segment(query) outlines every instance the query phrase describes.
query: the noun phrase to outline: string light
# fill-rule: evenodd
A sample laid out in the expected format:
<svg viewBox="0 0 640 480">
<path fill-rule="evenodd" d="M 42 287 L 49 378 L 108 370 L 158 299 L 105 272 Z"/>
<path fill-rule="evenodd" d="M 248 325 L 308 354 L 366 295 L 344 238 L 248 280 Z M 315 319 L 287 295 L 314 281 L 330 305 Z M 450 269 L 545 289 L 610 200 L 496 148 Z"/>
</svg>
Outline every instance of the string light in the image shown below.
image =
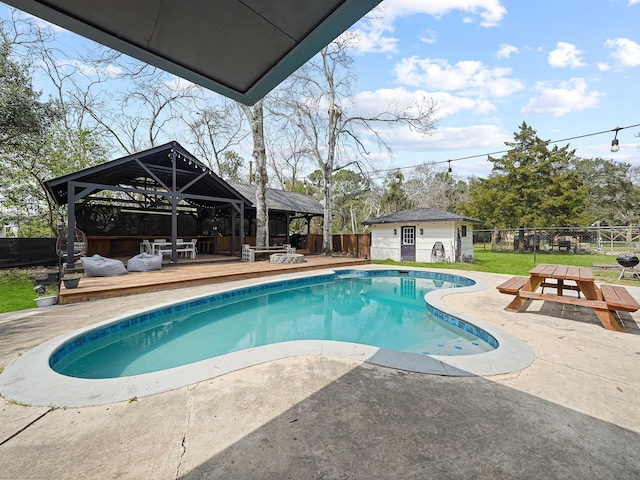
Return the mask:
<svg viewBox="0 0 640 480">
<path fill-rule="evenodd" d="M 639 127 L 640 123 L 636 124 L 592 133 L 581 135 L 555 140 L 546 141 L 546 145 L 565 142 L 567 141 L 615 132 L 615 137 L 611 144 L 611 151 L 616 153 L 619 149 L 619 145 L 617 137 L 618 131 L 625 129 Z M 513 148 L 503 150 L 480 154 L 439 161 L 424 162 L 433 165 L 448 163 L 449 167 L 449 173 L 452 173 L 451 162 L 459 161 L 483 157 L 485 156 L 489 157 L 510 152 L 517 149 Z M 411 169 L 422 166 L 423 164 L 415 165 L 376 170 L 372 173 L 378 174 L 388 172 L 393 172 L 401 170 Z"/>
<path fill-rule="evenodd" d="M 618 130 L 619 132 L 620 128 L 616 128 L 615 131 L 614 139 L 612 140 L 611 145 L 611 152 L 618 152 L 620 148 L 619 146 L 619 142 L 617 138 Z"/>
</svg>

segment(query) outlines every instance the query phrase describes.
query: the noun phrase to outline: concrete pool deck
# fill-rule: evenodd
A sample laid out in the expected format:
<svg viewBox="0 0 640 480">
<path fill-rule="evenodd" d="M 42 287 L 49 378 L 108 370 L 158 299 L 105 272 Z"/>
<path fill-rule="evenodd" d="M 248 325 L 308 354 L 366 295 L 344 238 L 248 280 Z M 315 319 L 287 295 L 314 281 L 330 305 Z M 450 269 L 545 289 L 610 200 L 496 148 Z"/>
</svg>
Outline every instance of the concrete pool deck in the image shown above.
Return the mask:
<svg viewBox="0 0 640 480">
<path fill-rule="evenodd" d="M 441 300 L 450 308 L 501 328 L 527 343 L 537 357 L 530 366 L 518 372 L 493 376 L 451 377 L 414 373 L 373 365 L 353 359 L 303 355 L 283 358 L 147 397 L 93 407 L 67 408 L 30 407 L 4 401 L 0 413 L 0 478 L 462 478 L 640 478 L 640 414 L 640 314 L 626 315 L 623 333 L 604 330 L 592 310 L 533 301 L 524 314 L 503 311 L 511 298 L 494 290 L 508 276 L 452 271 L 487 283 L 491 288 L 477 292 L 448 294 Z M 54 307 L 0 316 L 0 367 L 5 367 L 20 354 L 59 335 L 119 315 L 135 312 L 148 302 L 164 303 L 209 292 L 211 287 L 196 287 Z M 634 297 L 640 299 L 640 287 L 628 287 Z"/>
</svg>

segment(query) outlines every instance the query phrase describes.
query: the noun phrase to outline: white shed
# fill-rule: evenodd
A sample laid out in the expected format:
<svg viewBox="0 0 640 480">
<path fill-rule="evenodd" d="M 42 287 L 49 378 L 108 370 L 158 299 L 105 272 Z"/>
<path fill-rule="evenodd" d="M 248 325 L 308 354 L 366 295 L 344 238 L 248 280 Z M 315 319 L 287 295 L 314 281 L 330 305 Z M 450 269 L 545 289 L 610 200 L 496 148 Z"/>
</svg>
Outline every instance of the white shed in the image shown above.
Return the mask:
<svg viewBox="0 0 640 480">
<path fill-rule="evenodd" d="M 430 208 L 418 208 L 394 213 L 374 219 L 362 223 L 371 227 L 371 260 L 378 260 L 390 259 L 396 261 L 436 262 L 473 261 L 473 224 L 481 224 L 481 221 L 452 213 Z"/>
</svg>

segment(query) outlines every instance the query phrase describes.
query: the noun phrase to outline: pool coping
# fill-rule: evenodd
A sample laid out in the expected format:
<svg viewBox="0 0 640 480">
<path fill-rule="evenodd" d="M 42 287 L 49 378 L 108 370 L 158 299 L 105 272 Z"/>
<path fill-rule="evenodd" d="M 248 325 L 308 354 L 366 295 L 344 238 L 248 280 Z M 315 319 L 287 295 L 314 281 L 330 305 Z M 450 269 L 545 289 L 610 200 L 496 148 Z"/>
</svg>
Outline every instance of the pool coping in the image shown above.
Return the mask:
<svg viewBox="0 0 640 480">
<path fill-rule="evenodd" d="M 129 314 L 115 317 L 56 337 L 24 353 L 8 365 L 0 375 L 0 393 L 8 400 L 33 406 L 78 407 L 108 404 L 164 392 L 210 379 L 237 370 L 271 361 L 295 356 L 320 355 L 353 359 L 381 366 L 420 373 L 448 376 L 487 376 L 508 373 L 524 369 L 534 361 L 534 353 L 527 344 L 513 335 L 493 325 L 456 311 L 442 302 L 444 296 L 480 291 L 490 288 L 489 284 L 466 273 L 461 275 L 474 281 L 474 285 L 450 289 L 435 290 L 426 294 L 425 299 L 433 308 L 484 330 L 499 342 L 498 348 L 489 352 L 460 356 L 445 356 L 404 353 L 366 345 L 324 340 L 305 340 L 277 343 L 226 354 L 179 367 L 128 377 L 105 379 L 84 379 L 65 376 L 52 370 L 49 365 L 49 358 L 60 346 L 80 333 L 133 316 Z M 215 292 L 219 293 L 288 279 L 323 275 L 348 270 L 434 271 L 427 268 L 403 268 L 373 265 L 316 271 L 312 274 L 288 274 L 243 282 L 243 286 L 237 285 Z M 214 293 L 184 298 L 181 302 L 186 302 L 215 294 Z M 176 303 L 172 301 L 162 305 L 155 305 L 154 309 Z M 141 308 L 140 313 L 150 310 Z"/>
</svg>

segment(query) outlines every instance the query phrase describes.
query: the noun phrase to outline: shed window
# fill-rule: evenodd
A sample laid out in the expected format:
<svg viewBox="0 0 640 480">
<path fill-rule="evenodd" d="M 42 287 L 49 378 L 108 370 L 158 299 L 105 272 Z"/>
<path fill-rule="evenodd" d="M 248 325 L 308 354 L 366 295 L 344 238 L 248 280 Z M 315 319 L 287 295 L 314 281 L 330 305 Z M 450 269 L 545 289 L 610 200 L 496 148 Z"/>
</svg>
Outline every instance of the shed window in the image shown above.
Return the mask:
<svg viewBox="0 0 640 480">
<path fill-rule="evenodd" d="M 467 235 L 467 227 L 466 225 L 462 225 L 461 228 L 461 235 L 462 237 L 466 237 Z"/>
</svg>

